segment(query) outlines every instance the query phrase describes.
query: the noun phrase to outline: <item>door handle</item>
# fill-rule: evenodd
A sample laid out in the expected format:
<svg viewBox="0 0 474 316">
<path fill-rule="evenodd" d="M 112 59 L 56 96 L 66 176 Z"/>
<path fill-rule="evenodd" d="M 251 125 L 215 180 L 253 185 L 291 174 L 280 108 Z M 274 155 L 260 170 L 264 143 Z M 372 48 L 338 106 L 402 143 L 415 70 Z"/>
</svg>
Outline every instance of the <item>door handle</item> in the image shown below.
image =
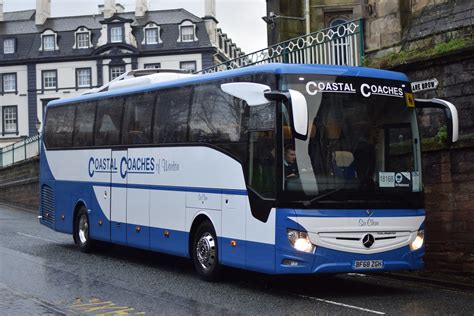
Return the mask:
<svg viewBox="0 0 474 316">
<path fill-rule="evenodd" d="M 104 191 L 104 199 L 107 199 L 107 191 Z"/>
</svg>

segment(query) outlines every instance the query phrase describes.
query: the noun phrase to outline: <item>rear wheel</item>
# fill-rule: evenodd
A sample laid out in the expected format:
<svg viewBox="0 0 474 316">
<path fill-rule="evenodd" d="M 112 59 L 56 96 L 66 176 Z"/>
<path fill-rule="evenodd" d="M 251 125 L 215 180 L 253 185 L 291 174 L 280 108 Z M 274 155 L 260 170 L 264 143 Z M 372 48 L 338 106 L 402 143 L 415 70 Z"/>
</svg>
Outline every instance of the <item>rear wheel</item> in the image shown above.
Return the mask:
<svg viewBox="0 0 474 316">
<path fill-rule="evenodd" d="M 215 231 L 212 225 L 208 220 L 199 225 L 194 234 L 192 249 L 192 255 L 195 269 L 201 278 L 207 281 L 215 281 L 219 276 L 221 271 L 221 267 L 218 261 L 218 245 Z"/>
<path fill-rule="evenodd" d="M 87 209 L 83 206 L 81 206 L 77 213 L 74 223 L 75 223 L 74 232 L 74 240 L 78 246 L 81 251 L 86 253 L 90 252 L 93 248 L 94 244 L 93 240 L 90 239 L 90 231 L 89 218 L 87 213 Z"/>
</svg>

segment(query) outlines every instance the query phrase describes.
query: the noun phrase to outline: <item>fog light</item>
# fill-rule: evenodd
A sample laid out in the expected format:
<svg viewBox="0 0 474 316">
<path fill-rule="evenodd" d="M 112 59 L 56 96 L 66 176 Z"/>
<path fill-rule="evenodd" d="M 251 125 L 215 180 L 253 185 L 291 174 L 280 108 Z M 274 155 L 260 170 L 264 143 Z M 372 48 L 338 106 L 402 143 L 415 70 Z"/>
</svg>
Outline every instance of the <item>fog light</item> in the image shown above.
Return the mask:
<svg viewBox="0 0 474 316">
<path fill-rule="evenodd" d="M 424 230 L 419 230 L 415 239 L 412 243 L 411 241 L 410 247 L 411 251 L 414 251 L 419 249 L 423 246 L 424 242 Z"/>
<path fill-rule="evenodd" d="M 314 251 L 316 247 L 311 242 L 307 233 L 290 229 L 288 229 L 287 232 L 288 239 L 289 241 L 291 246 L 298 251 L 310 253 Z"/>
<path fill-rule="evenodd" d="M 287 259 L 285 259 L 282 261 L 282 265 L 287 266 L 298 266 L 298 261 Z"/>
</svg>

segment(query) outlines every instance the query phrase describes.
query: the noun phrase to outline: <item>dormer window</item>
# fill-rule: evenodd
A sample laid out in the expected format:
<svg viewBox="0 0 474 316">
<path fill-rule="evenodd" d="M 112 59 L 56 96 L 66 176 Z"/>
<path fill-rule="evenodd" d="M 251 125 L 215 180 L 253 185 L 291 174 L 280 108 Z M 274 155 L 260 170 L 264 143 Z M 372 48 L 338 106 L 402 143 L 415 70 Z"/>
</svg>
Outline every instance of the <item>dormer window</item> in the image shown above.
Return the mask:
<svg viewBox="0 0 474 316">
<path fill-rule="evenodd" d="M 196 27 L 193 23 L 189 21 L 184 21 L 179 27 L 179 33 L 180 33 L 179 37 L 178 42 L 188 42 L 197 41 L 198 39 L 196 36 Z"/>
<path fill-rule="evenodd" d="M 86 49 L 92 47 L 91 40 L 91 33 L 87 28 L 83 27 L 78 29 L 75 33 L 75 44 L 72 48 L 79 49 Z"/>
<path fill-rule="evenodd" d="M 57 35 L 54 31 L 50 30 L 48 30 L 41 34 L 41 44 L 40 51 L 52 51 L 59 50 L 59 48 L 57 44 Z"/>
<path fill-rule="evenodd" d="M 144 37 L 144 41 L 141 43 L 144 44 L 149 45 L 158 44 L 162 42 L 160 38 L 160 30 L 159 26 L 154 23 L 148 23 L 144 28 L 144 32 L 145 36 Z"/>
<path fill-rule="evenodd" d="M 110 29 L 110 33 L 111 43 L 119 43 L 123 42 L 123 27 L 121 26 L 112 26 Z"/>
<path fill-rule="evenodd" d="M 5 39 L 3 42 L 3 53 L 6 54 L 11 54 L 15 53 L 15 39 Z"/>
<path fill-rule="evenodd" d="M 46 51 L 54 51 L 55 49 L 55 36 L 53 35 L 47 35 L 43 36 L 43 50 Z"/>
</svg>

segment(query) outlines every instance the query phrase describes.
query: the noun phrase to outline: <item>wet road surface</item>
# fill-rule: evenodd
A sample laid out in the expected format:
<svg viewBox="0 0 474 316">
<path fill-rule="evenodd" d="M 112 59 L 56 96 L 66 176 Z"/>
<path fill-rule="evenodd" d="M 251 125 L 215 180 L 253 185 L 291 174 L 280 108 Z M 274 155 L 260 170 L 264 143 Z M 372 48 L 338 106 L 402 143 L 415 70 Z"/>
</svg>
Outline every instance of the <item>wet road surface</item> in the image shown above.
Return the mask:
<svg viewBox="0 0 474 316">
<path fill-rule="evenodd" d="M 237 270 L 227 270 L 220 283 L 208 283 L 200 280 L 193 271 L 192 262 L 186 259 L 111 245 L 102 246 L 93 254 L 83 254 L 76 249 L 71 236 L 55 232 L 39 224 L 35 213 L 0 205 L 0 315 L 182 315 L 197 314 L 216 315 L 239 314 L 294 314 L 366 314 L 379 315 L 474 314 L 474 293 L 459 291 L 387 278 L 380 275 L 369 276 L 358 274 L 318 277 L 314 276 L 278 277 Z"/>
</svg>

